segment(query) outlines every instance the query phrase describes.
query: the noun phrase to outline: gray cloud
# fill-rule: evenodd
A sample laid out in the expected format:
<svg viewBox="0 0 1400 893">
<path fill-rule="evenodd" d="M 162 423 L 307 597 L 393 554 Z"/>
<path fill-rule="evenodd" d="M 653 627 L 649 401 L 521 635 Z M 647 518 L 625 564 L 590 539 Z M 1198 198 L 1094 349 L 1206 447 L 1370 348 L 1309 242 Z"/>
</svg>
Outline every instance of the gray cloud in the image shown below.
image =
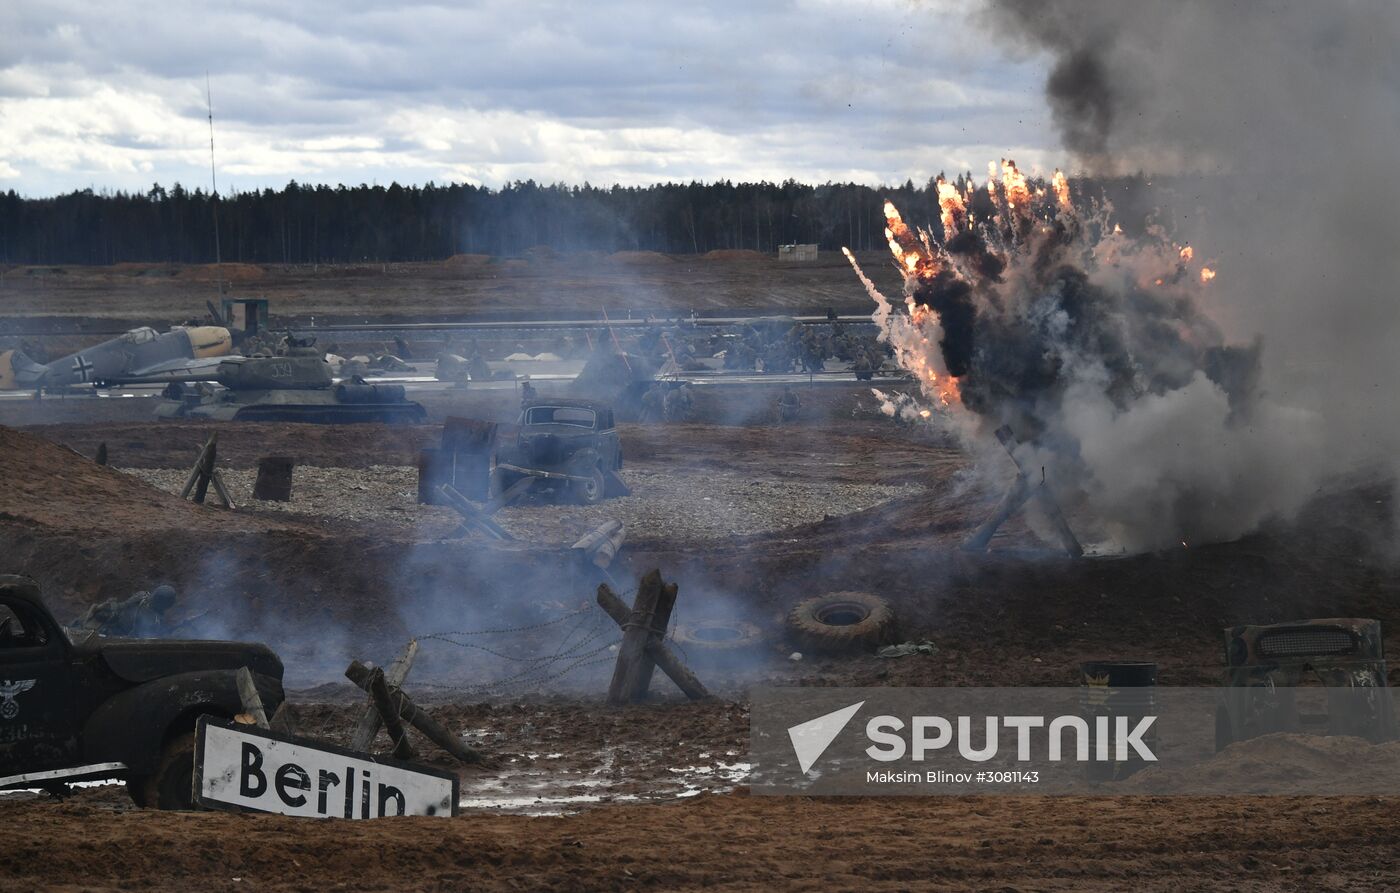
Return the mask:
<svg viewBox="0 0 1400 893">
<path fill-rule="evenodd" d="M 886 0 L 856 6 L 813 0 L 766 4 L 726 2 L 681 6 L 622 0 L 586 4 L 483 2 L 451 5 L 348 2 L 151 4 L 120 0 L 98 6 L 62 0 L 10 0 L 0 13 L 0 185 L 36 195 L 85 186 L 142 188 L 154 180 L 202 183 L 208 173 L 203 76 L 212 80 L 223 182 L 244 188 L 283 184 L 288 179 L 339 182 L 469 179 L 494 184 L 518 178 L 638 183 L 667 179 L 766 178 L 904 180 L 964 166 L 980 171 L 989 157 L 1015 152 L 1031 163 L 1056 160 L 1037 84 L 1043 74 L 1036 59 L 1010 62 L 985 48 L 985 39 L 954 6 Z"/>
</svg>

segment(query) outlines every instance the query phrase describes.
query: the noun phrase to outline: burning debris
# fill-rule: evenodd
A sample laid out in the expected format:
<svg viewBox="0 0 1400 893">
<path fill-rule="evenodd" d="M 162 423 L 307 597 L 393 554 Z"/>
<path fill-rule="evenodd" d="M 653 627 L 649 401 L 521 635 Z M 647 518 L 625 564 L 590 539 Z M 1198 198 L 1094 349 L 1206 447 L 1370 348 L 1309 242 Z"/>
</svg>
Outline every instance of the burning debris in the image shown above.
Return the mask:
<svg viewBox="0 0 1400 893">
<path fill-rule="evenodd" d="M 1006 425 L 1028 444 L 1034 460 L 1068 493 L 1078 493 L 1112 538 L 1130 548 L 1151 548 L 1186 540 L 1232 538 L 1254 526 L 1266 511 L 1235 502 L 1239 512 L 1218 512 L 1219 504 L 1255 487 L 1260 470 L 1243 467 L 1241 456 L 1263 422 L 1277 422 L 1281 410 L 1262 401 L 1259 386 L 1260 343 L 1233 345 L 1199 308 L 1216 272 L 1151 220 L 1140 238 L 1130 238 L 1114 221 L 1112 204 L 1076 199 L 1069 179 L 1057 169 L 1049 182 L 1029 179 L 1010 159 L 1000 162 L 982 187 L 938 181 L 941 232 L 909 226 L 892 203 L 885 203 L 888 246 L 905 279 L 903 312 L 877 289 L 846 253 L 877 307 L 873 317 L 900 365 L 914 375 L 931 406 L 946 410 L 951 425 L 970 440 Z M 1204 476 L 1184 467 L 1162 447 L 1168 437 L 1182 448 L 1198 440 L 1224 442 L 1236 459 Z M 901 417 L 927 411 L 884 397 L 885 414 Z"/>
</svg>

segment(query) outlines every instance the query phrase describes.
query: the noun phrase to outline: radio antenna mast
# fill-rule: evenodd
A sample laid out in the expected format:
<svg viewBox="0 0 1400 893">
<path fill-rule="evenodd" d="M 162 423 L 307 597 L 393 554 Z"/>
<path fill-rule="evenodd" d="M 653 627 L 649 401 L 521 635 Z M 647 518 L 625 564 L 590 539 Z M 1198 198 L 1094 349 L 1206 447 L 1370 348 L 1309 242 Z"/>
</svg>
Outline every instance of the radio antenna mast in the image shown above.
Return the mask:
<svg viewBox="0 0 1400 893">
<path fill-rule="evenodd" d="M 212 95 L 208 71 L 206 69 L 206 95 L 210 141 L 211 177 L 211 186 L 212 190 L 211 205 L 213 212 L 213 220 L 216 255 L 216 282 L 219 295 L 223 296 L 221 249 L 221 243 L 219 230 L 218 197 L 215 161 L 214 138 L 214 131 L 212 111 Z"/>
</svg>

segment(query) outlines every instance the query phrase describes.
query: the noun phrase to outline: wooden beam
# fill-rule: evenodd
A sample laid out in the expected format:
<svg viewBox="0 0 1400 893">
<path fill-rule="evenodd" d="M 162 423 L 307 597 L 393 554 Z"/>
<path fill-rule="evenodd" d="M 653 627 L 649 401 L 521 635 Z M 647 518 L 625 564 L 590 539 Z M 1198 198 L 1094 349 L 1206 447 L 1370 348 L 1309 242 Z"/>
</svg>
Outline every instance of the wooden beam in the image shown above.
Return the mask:
<svg viewBox="0 0 1400 893">
<path fill-rule="evenodd" d="M 494 515 L 498 510 L 513 503 L 533 487 L 537 479 L 532 476 L 524 476 L 499 495 L 487 501 L 480 510 L 481 514 L 488 516 Z"/>
<path fill-rule="evenodd" d="M 482 754 L 464 743 L 414 703 L 408 695 L 399 688 L 390 687 L 391 700 L 400 717 L 456 759 L 465 763 L 481 763 L 484 758 Z M 371 670 L 357 660 L 352 662 L 345 672 L 346 677 L 368 692 Z"/>
<path fill-rule="evenodd" d="M 183 487 L 180 495 L 182 499 L 188 498 L 200 476 L 200 473 L 205 461 L 205 455 L 214 448 L 217 434 L 211 434 L 199 453 Z"/>
<path fill-rule="evenodd" d="M 675 654 L 664 640 L 656 641 L 648 640 L 645 652 L 655 663 L 678 687 L 691 700 L 701 700 L 710 696 L 704 685 Z M 598 603 L 617 624 L 625 625 L 631 615 L 630 608 L 605 584 L 599 584 L 597 595 Z"/>
<path fill-rule="evenodd" d="M 631 700 L 632 687 L 635 682 L 634 667 L 643 657 L 644 649 L 651 635 L 656 607 L 662 596 L 663 585 L 659 570 L 653 570 L 645 575 L 641 581 L 630 614 L 622 626 L 624 633 L 608 692 L 607 700 L 609 704 L 620 705 Z"/>
<path fill-rule="evenodd" d="M 361 718 L 351 739 L 352 749 L 364 752 L 368 752 L 381 726 L 382 719 L 371 698 L 370 702 Z M 402 687 L 411 669 L 419 647 L 418 643 L 415 639 L 408 642 L 398 656 L 391 664 L 386 674 L 386 683 L 393 687 Z"/>
<path fill-rule="evenodd" d="M 647 696 L 656 665 L 645 647 L 629 670 L 627 681 L 625 685 L 629 700 L 634 701 L 644 700 Z M 678 586 L 675 582 L 662 586 L 653 617 L 652 629 L 647 644 L 657 641 L 664 642 L 678 593 Z"/>
<path fill-rule="evenodd" d="M 386 683 L 384 671 L 380 668 L 374 668 L 369 679 L 369 692 L 377 710 L 382 718 L 392 744 L 392 752 L 395 757 L 402 760 L 409 760 L 413 758 L 413 749 L 400 716 L 394 706 L 393 698 Z M 402 690 L 398 689 L 398 696 L 403 697 Z"/>
<path fill-rule="evenodd" d="M 474 507 L 453 487 L 449 484 L 442 484 L 439 491 L 449 506 L 456 510 L 467 523 L 477 527 L 498 540 L 509 541 L 515 540 L 512 535 Z"/>
<path fill-rule="evenodd" d="M 269 729 L 269 723 L 262 700 L 257 689 L 250 670 L 245 666 L 239 668 L 235 676 L 236 684 L 244 712 L 252 716 L 257 726 L 263 729 Z"/>
<path fill-rule="evenodd" d="M 985 551 L 999 527 L 1032 496 L 1026 474 L 1018 473 L 1013 483 L 991 514 L 962 544 L 963 549 L 969 551 Z"/>
</svg>

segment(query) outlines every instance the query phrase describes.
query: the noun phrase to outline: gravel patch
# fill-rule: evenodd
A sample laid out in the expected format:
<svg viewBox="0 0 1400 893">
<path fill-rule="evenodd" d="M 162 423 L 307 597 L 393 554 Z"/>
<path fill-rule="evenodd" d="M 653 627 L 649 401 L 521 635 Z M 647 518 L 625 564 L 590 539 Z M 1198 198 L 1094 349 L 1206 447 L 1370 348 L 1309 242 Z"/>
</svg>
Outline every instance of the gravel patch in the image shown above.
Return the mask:
<svg viewBox="0 0 1400 893">
<path fill-rule="evenodd" d="M 568 544 L 604 520 L 617 519 L 626 526 L 629 539 L 669 539 L 688 542 L 717 540 L 783 529 L 865 509 L 890 499 L 920 492 L 920 487 L 755 477 L 735 472 L 638 466 L 624 469 L 622 476 L 633 493 L 595 506 L 555 504 L 541 497 L 498 511 L 494 519 L 519 539 L 542 544 Z M 413 529 L 424 539 L 447 537 L 457 524 L 457 514 L 448 508 L 417 505 L 417 471 L 414 467 L 380 466 L 359 469 L 300 466 L 294 471 L 293 498 L 285 503 L 252 500 L 255 469 L 221 469 L 235 503 L 252 508 Z M 170 493 L 178 493 L 189 471 L 182 469 L 123 469 L 127 473 Z"/>
</svg>

